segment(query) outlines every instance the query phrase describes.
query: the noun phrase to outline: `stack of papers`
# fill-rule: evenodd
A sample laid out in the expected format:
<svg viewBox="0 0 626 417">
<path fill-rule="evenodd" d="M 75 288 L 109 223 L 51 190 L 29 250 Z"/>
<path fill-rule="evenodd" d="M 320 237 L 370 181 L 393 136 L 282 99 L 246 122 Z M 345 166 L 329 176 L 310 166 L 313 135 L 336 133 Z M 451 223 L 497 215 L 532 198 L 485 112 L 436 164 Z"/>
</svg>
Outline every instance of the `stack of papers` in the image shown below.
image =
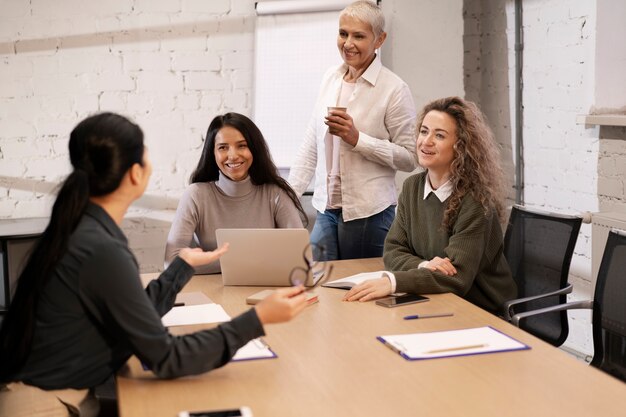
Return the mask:
<svg viewBox="0 0 626 417">
<path fill-rule="evenodd" d="M 378 336 L 379 340 L 408 360 L 428 359 L 435 358 L 470 355 L 498 352 L 531 349 L 528 346 L 510 337 L 491 327 L 485 327 L 448 331 L 384 336 Z"/>
</svg>

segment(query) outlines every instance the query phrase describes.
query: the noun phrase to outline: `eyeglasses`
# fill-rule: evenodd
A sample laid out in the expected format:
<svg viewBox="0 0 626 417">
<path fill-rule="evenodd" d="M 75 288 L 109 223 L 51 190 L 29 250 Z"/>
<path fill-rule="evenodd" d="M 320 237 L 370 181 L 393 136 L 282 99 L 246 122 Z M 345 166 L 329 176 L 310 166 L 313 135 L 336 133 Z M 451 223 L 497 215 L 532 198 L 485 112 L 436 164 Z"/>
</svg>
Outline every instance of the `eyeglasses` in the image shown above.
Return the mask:
<svg viewBox="0 0 626 417">
<path fill-rule="evenodd" d="M 321 261 L 314 261 L 311 253 L 315 254 L 315 258 L 324 259 L 323 254 L 326 249 L 322 246 L 315 245 L 310 243 L 305 246 L 303 253 L 303 257 L 306 267 L 302 267 L 298 266 L 293 268 L 290 274 L 290 283 L 294 286 L 305 285 L 309 280 L 309 276 L 312 275 L 313 279 L 313 284 L 307 288 L 311 289 L 316 287 L 323 282 L 327 281 L 332 272 L 333 265 L 327 262 Z"/>
</svg>

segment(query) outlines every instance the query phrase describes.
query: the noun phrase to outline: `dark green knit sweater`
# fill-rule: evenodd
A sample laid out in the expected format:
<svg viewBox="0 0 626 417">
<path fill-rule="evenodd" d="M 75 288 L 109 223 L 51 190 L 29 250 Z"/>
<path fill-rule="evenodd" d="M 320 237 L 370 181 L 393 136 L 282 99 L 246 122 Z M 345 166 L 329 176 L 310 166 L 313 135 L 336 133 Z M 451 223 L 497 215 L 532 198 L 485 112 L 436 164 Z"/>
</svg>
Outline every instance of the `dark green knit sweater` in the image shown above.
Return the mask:
<svg viewBox="0 0 626 417">
<path fill-rule="evenodd" d="M 441 203 L 433 193 L 423 200 L 426 172 L 406 178 L 399 201 L 397 215 L 387 236 L 384 247 L 384 261 L 386 269 L 394 273 L 397 283 L 396 291 L 425 294 L 452 292 L 493 313 L 499 313 L 503 302 L 515 298 L 517 290 L 507 263 L 503 254 L 503 239 L 501 227 L 495 214 L 486 215 L 481 205 L 468 195 L 463 198 L 458 216 L 451 233 L 445 232 L 441 224 L 446 203 Z M 418 265 L 425 260 L 431 260 L 434 256 L 448 257 L 458 272 L 455 276 L 449 276 L 424 268 L 418 269 Z"/>
</svg>

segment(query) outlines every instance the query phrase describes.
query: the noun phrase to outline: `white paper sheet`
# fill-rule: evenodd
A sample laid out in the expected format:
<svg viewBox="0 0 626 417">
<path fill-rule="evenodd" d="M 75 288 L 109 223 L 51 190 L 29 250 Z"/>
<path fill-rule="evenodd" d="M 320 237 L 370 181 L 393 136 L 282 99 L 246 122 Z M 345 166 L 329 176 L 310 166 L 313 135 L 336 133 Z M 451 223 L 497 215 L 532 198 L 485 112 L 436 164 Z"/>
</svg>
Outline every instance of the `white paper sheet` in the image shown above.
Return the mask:
<svg viewBox="0 0 626 417">
<path fill-rule="evenodd" d="M 162 324 L 167 327 L 172 326 L 191 325 L 195 324 L 216 323 L 230 321 L 231 317 L 227 314 L 221 305 L 211 303 L 213 304 L 205 304 L 175 307 L 170 310 L 166 315 L 162 317 Z"/>
</svg>

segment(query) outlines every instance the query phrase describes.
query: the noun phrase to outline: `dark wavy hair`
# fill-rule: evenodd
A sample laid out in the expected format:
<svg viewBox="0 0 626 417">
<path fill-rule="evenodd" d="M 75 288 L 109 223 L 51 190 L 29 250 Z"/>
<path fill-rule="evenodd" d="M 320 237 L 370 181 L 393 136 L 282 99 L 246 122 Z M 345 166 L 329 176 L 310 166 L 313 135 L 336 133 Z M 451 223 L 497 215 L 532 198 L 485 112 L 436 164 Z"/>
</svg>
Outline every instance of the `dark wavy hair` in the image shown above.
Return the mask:
<svg viewBox="0 0 626 417">
<path fill-rule="evenodd" d="M 272 159 L 266 142 L 260 130 L 252 120 L 242 114 L 231 112 L 223 115 L 216 116 L 211 122 L 208 128 L 201 156 L 197 165 L 190 178 L 190 183 L 206 182 L 218 180 L 220 171 L 214 156 L 215 140 L 218 133 L 223 127 L 228 126 L 233 128 L 240 132 L 245 139 L 253 157 L 253 161 L 248 173 L 254 185 L 273 184 L 284 190 L 299 211 L 304 224 L 308 224 L 307 216 L 298 197 L 286 180 L 281 177 Z"/>
<path fill-rule="evenodd" d="M 102 113 L 87 118 L 78 124 L 71 133 L 69 143 L 69 152 L 73 171 L 66 179 L 59 189 L 52 211 L 49 223 L 29 256 L 25 266 L 19 277 L 17 288 L 9 309 L 0 329 L 0 382 L 9 382 L 25 363 L 29 355 L 33 339 L 39 299 L 41 293 L 54 274 L 55 268 L 66 252 L 71 235 L 77 227 L 92 196 L 104 196 L 116 190 L 127 172 L 135 163 L 143 164 L 144 145 L 143 140 L 143 133 L 139 127 L 122 116 L 111 113 Z"/>
<path fill-rule="evenodd" d="M 464 100 L 458 97 L 447 97 L 430 102 L 423 109 L 418 119 L 418 133 L 425 117 L 430 111 L 439 111 L 447 114 L 455 120 L 457 131 L 457 140 L 454 146 L 454 158 L 451 165 L 450 178 L 453 190 L 445 209 L 442 224 L 445 230 L 450 231 L 457 218 L 463 198 L 467 193 L 483 206 L 486 216 L 494 209 L 502 223 L 505 217 L 504 194 L 504 177 L 500 162 L 499 148 L 482 112 L 473 102 Z"/>
</svg>

